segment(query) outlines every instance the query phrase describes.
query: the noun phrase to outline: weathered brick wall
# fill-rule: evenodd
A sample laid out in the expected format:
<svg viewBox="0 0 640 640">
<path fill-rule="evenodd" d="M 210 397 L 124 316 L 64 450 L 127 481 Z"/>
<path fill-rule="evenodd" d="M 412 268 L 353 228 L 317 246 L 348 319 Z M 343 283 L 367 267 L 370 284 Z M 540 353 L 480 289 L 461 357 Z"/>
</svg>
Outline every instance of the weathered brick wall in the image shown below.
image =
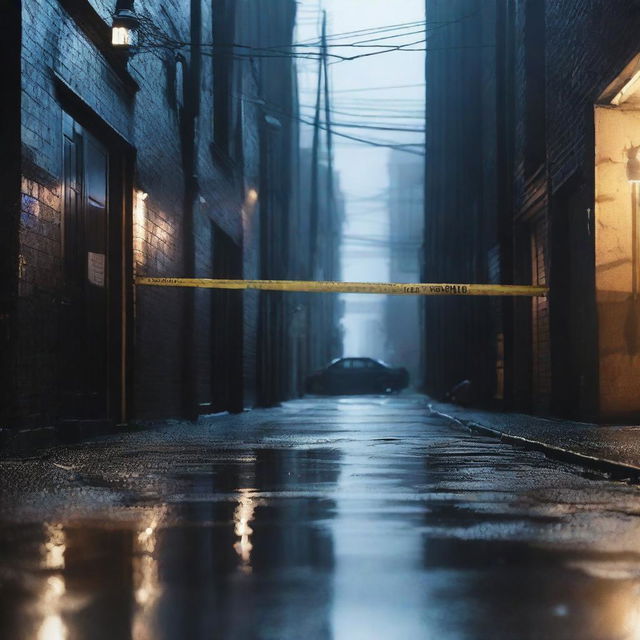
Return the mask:
<svg viewBox="0 0 640 640">
<path fill-rule="evenodd" d="M 585 170 L 585 177 L 593 174 L 593 106 L 605 88 L 639 50 L 637 34 L 640 27 L 640 5 L 633 0 L 547 0 L 546 30 L 547 34 L 548 153 L 553 190 L 555 190 L 576 171 Z"/>
<path fill-rule="evenodd" d="M 149 194 L 144 202 L 134 195 L 133 244 L 135 272 L 140 275 L 183 275 L 183 235 L 184 183 L 177 75 L 178 69 L 173 54 L 162 51 L 138 54 L 129 63 L 129 72 L 141 88 L 136 92 L 129 90 L 113 67 L 57 0 L 24 0 L 23 7 L 24 36 L 22 54 L 22 90 L 23 193 L 20 238 L 21 266 L 19 313 L 20 334 L 14 340 L 19 344 L 20 364 L 16 369 L 18 396 L 22 417 L 40 425 L 55 419 L 58 388 L 56 364 L 61 358 L 57 321 L 62 275 L 61 246 L 62 112 L 55 84 L 65 83 L 93 112 L 135 148 L 134 190 Z M 139 288 L 135 296 L 135 408 L 137 417 L 158 417 L 180 414 L 182 402 L 181 361 L 184 293 L 180 290 Z M 212 276 L 212 223 L 241 245 L 243 194 L 237 183 L 211 153 L 213 110 L 211 86 L 213 82 L 212 57 L 202 57 L 201 98 L 196 149 L 199 192 L 194 211 L 195 263 L 198 274 Z M 189 3 L 181 1 L 138 0 L 136 9 L 153 17 L 157 25 L 178 38 L 189 40 Z M 211 376 L 209 299 L 206 293 L 196 298 L 199 397 L 205 402 Z M 94 0 L 92 4 L 108 25 L 115 3 L 105 0 Z M 203 1 L 203 40 L 211 42 L 211 4 Z M 246 320 L 247 331 L 253 331 L 252 320 Z M 255 153 L 255 148 L 248 144 L 246 154 Z"/>
<path fill-rule="evenodd" d="M 21 231 L 21 251 L 23 258 L 20 325 L 25 333 L 34 337 L 29 341 L 24 334 L 19 337 L 25 364 L 20 396 L 25 398 L 25 406 L 36 407 L 40 396 L 45 407 L 55 410 L 56 376 L 55 366 L 34 366 L 46 358 L 53 360 L 60 357 L 55 331 L 51 330 L 50 311 L 55 310 L 61 283 L 60 235 L 61 211 L 60 206 L 62 111 L 57 99 L 53 74 L 57 75 L 105 121 L 137 148 L 136 186 L 149 192 L 145 218 L 137 227 L 137 265 L 151 275 L 179 273 L 181 257 L 179 237 L 182 183 L 176 113 L 167 102 L 167 74 L 163 63 L 152 57 L 136 58 L 131 65 L 131 74 L 138 79 L 141 89 L 135 97 L 125 89 L 109 64 L 62 7 L 55 0 L 25 0 L 22 19 L 30 28 L 23 42 L 23 149 L 25 178 L 38 184 L 38 208 L 48 207 L 46 216 L 39 216 L 37 226 L 30 222 L 35 216 L 27 211 Z M 136 301 L 136 313 L 139 320 L 136 347 L 137 404 L 141 412 L 174 413 L 178 406 L 174 372 L 178 346 L 174 337 L 179 330 L 180 316 L 178 306 L 168 298 L 174 294 L 161 291 L 140 291 Z M 173 2 L 173 16 L 184 16 L 184 3 Z M 48 205 L 42 201 L 42 194 L 49 199 Z"/>
<path fill-rule="evenodd" d="M 429 43 L 435 50 L 427 55 L 427 145 L 426 278 L 485 280 L 484 251 L 490 248 L 493 229 L 500 254 L 500 280 L 527 283 L 543 277 L 552 288 L 548 308 L 523 300 L 503 303 L 508 395 L 519 409 L 540 409 L 573 416 L 596 417 L 598 392 L 597 323 L 594 295 L 593 235 L 587 211 L 594 211 L 594 106 L 605 89 L 640 50 L 637 35 L 640 25 L 640 3 L 634 0 L 526 0 L 486 2 L 427 0 L 427 20 L 447 21 L 470 13 L 469 32 L 459 22 L 442 28 Z M 426 367 L 430 390 L 440 392 L 474 364 L 467 359 L 494 329 L 485 325 L 488 335 L 481 332 L 485 313 L 471 310 L 464 301 L 428 301 L 426 315 L 428 353 Z M 475 55 L 485 36 L 496 47 Z M 531 243 L 534 236 L 539 247 L 537 264 L 532 264 Z M 465 83 L 452 82 L 464 71 Z"/>
<path fill-rule="evenodd" d="M 149 194 L 144 202 L 134 193 L 133 247 L 135 259 L 134 270 L 136 275 L 160 276 L 183 275 L 183 228 L 182 223 L 184 184 L 184 173 L 180 162 L 181 154 L 180 129 L 175 62 L 169 57 L 163 61 L 153 56 L 143 54 L 133 58 L 129 65 L 132 74 L 140 85 L 135 104 L 134 144 L 136 148 L 136 163 L 135 190 Z M 178 415 L 182 409 L 181 361 L 184 291 L 156 288 L 137 288 L 135 292 L 134 404 L 136 416 L 142 418 Z M 188 39 L 188 18 L 185 4 L 173 3 L 171 14 L 181 33 Z M 151 13 L 153 9 L 145 4 L 144 8 Z"/>
<path fill-rule="evenodd" d="M 48 416 L 49 409 L 56 406 L 57 384 L 60 360 L 57 348 L 61 320 L 58 302 L 62 276 L 60 245 L 60 186 L 42 174 L 36 179 L 23 178 L 20 217 L 20 252 L 18 264 L 19 275 L 17 332 L 13 337 L 14 346 L 20 345 L 13 371 L 13 383 L 20 391 L 14 399 L 14 410 L 22 416 L 26 425 L 40 425 Z"/>
<path fill-rule="evenodd" d="M 240 74 L 237 89 L 237 108 L 253 126 L 242 127 L 241 136 L 241 153 L 244 159 L 244 188 L 246 193 L 254 189 L 258 199 L 253 203 L 251 196 L 245 200 L 242 219 L 243 225 L 243 277 L 247 279 L 256 279 L 260 277 L 260 235 L 261 231 L 260 188 L 260 120 L 262 116 L 262 110 L 256 99 L 259 94 L 258 76 L 255 72 L 254 63 L 245 60 L 238 63 L 245 72 Z M 246 407 L 255 404 L 257 399 L 258 340 L 257 331 L 260 293 L 253 291 L 248 291 L 243 294 L 244 360 L 244 393 Z M 259 18 L 253 9 L 251 0 L 236 0 L 236 25 L 238 42 L 253 42 L 257 36 Z"/>
<path fill-rule="evenodd" d="M 550 257 L 549 274 L 552 293 L 550 309 L 554 366 L 554 411 L 568 415 L 594 418 L 597 414 L 598 381 L 597 328 L 595 298 L 593 234 L 590 230 L 587 209 L 594 211 L 594 168 L 595 148 L 593 108 L 605 89 L 640 50 L 637 35 L 640 25 L 640 4 L 632 0 L 548 0 L 546 10 L 546 30 L 547 158 L 550 181 Z"/>
</svg>

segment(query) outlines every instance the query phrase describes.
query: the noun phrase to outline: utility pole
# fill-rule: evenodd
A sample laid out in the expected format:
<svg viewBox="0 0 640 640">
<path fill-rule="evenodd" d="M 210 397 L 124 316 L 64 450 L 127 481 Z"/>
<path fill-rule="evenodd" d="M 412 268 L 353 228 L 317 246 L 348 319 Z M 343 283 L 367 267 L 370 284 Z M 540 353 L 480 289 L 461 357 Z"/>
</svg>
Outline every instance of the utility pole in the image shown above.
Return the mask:
<svg viewBox="0 0 640 640">
<path fill-rule="evenodd" d="M 312 280 L 316 278 L 317 270 L 319 219 L 320 212 L 319 191 L 319 167 L 321 106 L 322 100 L 322 88 L 324 73 L 324 53 L 326 49 L 326 10 L 323 14 L 321 45 L 321 54 L 319 58 L 318 76 L 315 108 L 311 163 L 310 206 L 310 258 L 309 273 Z"/>
<path fill-rule="evenodd" d="M 324 245 L 322 278 L 335 280 L 338 276 L 336 266 L 336 258 L 339 241 L 336 225 L 336 213 L 334 188 L 333 147 L 332 122 L 328 65 L 328 50 L 326 32 L 326 28 L 323 28 L 322 41 L 322 63 L 324 79 L 324 99 L 327 154 L 327 165 L 325 223 L 322 235 L 322 241 Z M 337 319 L 336 310 L 338 302 L 335 297 L 325 298 L 320 310 L 323 316 L 322 322 L 326 337 L 323 358 L 328 362 L 338 351 L 338 347 L 334 342 L 334 323 Z M 323 27 L 326 27 L 326 11 L 324 15 Z"/>
<path fill-rule="evenodd" d="M 325 125 L 327 145 L 327 213 L 333 232 L 333 227 L 335 211 L 334 192 L 332 127 L 329 79 L 328 70 L 328 50 L 326 34 L 326 10 L 324 14 L 322 40 L 322 65 L 324 77 L 324 96 L 325 118 Z M 325 274 L 325 278 L 334 279 L 336 274 L 332 273 Z M 338 238 L 330 237 L 329 242 L 333 243 Z"/>
</svg>

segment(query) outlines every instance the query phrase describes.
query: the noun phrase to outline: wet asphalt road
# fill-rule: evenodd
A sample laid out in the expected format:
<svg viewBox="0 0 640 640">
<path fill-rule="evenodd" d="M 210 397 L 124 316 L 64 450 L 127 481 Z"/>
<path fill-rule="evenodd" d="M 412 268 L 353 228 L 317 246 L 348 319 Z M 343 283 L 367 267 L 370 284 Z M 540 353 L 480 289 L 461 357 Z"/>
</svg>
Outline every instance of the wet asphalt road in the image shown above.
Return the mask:
<svg viewBox="0 0 640 640">
<path fill-rule="evenodd" d="M 427 401 L 419 396 L 304 399 L 275 409 L 207 420 L 197 426 L 176 424 L 160 429 L 124 433 L 77 445 L 50 449 L 28 459 L 0 459 L 1 502 L 0 543 L 0 637 L 15 640 L 108 639 L 400 639 L 640 639 L 640 488 L 608 480 L 447 424 L 428 415 Z"/>
</svg>

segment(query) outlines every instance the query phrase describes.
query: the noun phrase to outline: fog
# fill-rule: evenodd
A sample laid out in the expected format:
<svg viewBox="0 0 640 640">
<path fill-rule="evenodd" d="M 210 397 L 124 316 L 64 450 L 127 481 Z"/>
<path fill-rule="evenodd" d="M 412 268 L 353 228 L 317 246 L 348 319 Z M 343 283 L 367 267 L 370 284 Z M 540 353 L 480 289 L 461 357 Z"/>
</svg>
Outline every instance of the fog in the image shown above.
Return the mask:
<svg viewBox="0 0 640 640">
<path fill-rule="evenodd" d="M 372 127 L 422 129 L 424 125 L 424 50 L 387 51 L 387 47 L 402 46 L 408 49 L 424 49 L 424 4 L 424 0 L 404 0 L 392 3 L 386 0 L 303 0 L 299 4 L 298 42 L 317 39 L 321 29 L 321 11 L 326 9 L 330 52 L 337 55 L 371 54 L 356 60 L 343 61 L 332 59 L 329 67 L 334 131 L 385 144 L 423 144 L 423 133 L 336 126 L 339 122 Z M 390 230 L 397 230 L 389 214 L 389 166 L 392 149 L 334 137 L 334 159 L 346 205 L 346 213 L 342 249 L 342 279 L 348 281 L 389 281 L 392 274 L 389 238 Z M 404 358 L 390 342 L 397 327 L 387 326 L 390 306 L 397 303 L 384 296 L 345 295 L 344 335 L 344 355 L 367 356 L 388 360 Z M 298 63 L 301 111 L 309 120 L 312 116 L 317 82 L 317 62 L 301 59 Z M 418 252 L 412 247 L 406 256 L 412 264 L 413 273 L 406 273 L 405 282 L 419 277 Z M 303 125 L 302 145 L 311 146 L 312 127 Z M 422 161 L 422 156 L 398 152 L 394 156 L 404 156 L 411 161 Z M 404 148 L 422 153 L 422 146 Z M 416 346 L 418 330 L 416 315 L 415 342 Z M 376 32 L 350 33 L 370 29 Z"/>
</svg>

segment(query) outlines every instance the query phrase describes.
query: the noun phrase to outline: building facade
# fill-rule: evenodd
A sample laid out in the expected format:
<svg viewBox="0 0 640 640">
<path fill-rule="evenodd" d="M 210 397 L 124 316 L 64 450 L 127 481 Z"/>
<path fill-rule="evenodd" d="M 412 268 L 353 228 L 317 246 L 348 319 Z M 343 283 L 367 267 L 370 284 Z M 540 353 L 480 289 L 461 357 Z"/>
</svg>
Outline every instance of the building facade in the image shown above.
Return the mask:
<svg viewBox="0 0 640 640">
<path fill-rule="evenodd" d="M 477 0 L 429 0 L 426 5 L 427 24 L 442 24 L 429 37 L 429 50 L 426 55 L 426 172 L 423 282 L 482 283 L 502 276 L 491 271 L 492 258 L 499 243 L 497 212 L 498 195 L 496 141 L 498 87 L 496 74 L 499 51 L 494 45 L 496 41 L 495 9 L 486 9 L 496 3 Z M 436 397 L 443 397 L 454 385 L 466 379 L 472 382 L 479 397 L 486 399 L 495 396 L 495 369 L 498 332 L 492 320 L 492 301 L 480 298 L 434 298 L 425 299 L 425 389 Z M 455 81 L 463 69 L 466 82 Z"/>
<path fill-rule="evenodd" d="M 303 280 L 341 280 L 340 248 L 342 229 L 345 215 L 344 200 L 340 186 L 339 174 L 331 168 L 323 153 L 314 154 L 313 149 L 302 147 L 300 155 L 300 215 L 297 222 L 298 242 L 304 244 L 298 264 L 297 277 Z M 324 367 L 333 359 L 342 356 L 342 330 L 340 322 L 344 312 L 344 304 L 340 295 L 332 293 L 302 294 L 297 299 L 298 336 L 300 347 L 298 354 L 301 360 L 300 370 L 309 373 Z M 313 224 L 314 215 L 318 218 Z M 310 341 L 307 336 L 314 336 Z"/>
<path fill-rule="evenodd" d="M 131 420 L 239 410 L 257 403 L 271 404 L 302 391 L 288 383 L 292 366 L 290 331 L 277 295 L 134 286 L 135 276 L 162 276 L 228 278 L 285 277 L 298 249 L 291 242 L 290 218 L 296 207 L 297 122 L 270 116 L 265 104 L 289 114 L 297 113 L 295 67 L 290 57 L 248 55 L 248 50 L 260 51 L 292 42 L 296 4 L 290 0 L 187 1 L 183 2 L 92 0 L 13 0 L 1 6 L 2 51 L 8 64 L 2 126 L 7 144 L 0 177 L 6 196 L 2 203 L 2 294 L 0 311 L 2 366 L 2 426 L 44 426 L 88 421 L 114 423 Z M 111 27 L 113 12 L 127 5 L 140 17 L 136 46 L 126 52 L 112 45 Z"/>
<path fill-rule="evenodd" d="M 638 144 L 637 78 L 639 46 L 635 35 L 640 24 L 640 3 L 630 0 L 499 0 L 492 2 L 427 0 L 427 17 L 452 22 L 429 41 L 468 47 L 475 57 L 462 52 L 432 53 L 427 55 L 429 169 L 426 211 L 427 274 L 437 271 L 448 280 L 549 285 L 549 297 L 529 300 L 496 300 L 476 305 L 461 299 L 429 305 L 427 328 L 436 339 L 438 323 L 455 322 L 463 342 L 471 337 L 479 355 L 475 368 L 445 340 L 437 352 L 431 352 L 431 391 L 441 391 L 457 377 L 474 378 L 484 375 L 492 384 L 478 390 L 478 400 L 502 399 L 509 408 L 587 419 L 618 420 L 635 419 L 640 413 L 640 388 L 638 348 L 638 273 L 636 153 Z M 459 252 L 437 250 L 438 241 L 460 234 Z M 481 83 L 471 86 L 450 81 L 461 69 Z M 457 177 L 452 184 L 438 182 L 451 169 Z M 454 319 L 453 307 L 463 311 L 465 320 Z M 458 169 L 462 161 L 468 167 L 466 177 Z M 443 363 L 451 358 L 456 375 Z M 448 147 L 462 129 L 462 138 Z M 473 306 L 481 313 L 473 318 Z"/>
<path fill-rule="evenodd" d="M 424 215 L 424 161 L 400 150 L 391 150 L 389 164 L 389 281 L 403 283 L 420 282 L 421 272 Z M 411 386 L 420 389 L 423 385 L 422 331 L 423 321 L 423 300 L 416 296 L 388 296 L 386 302 L 387 337 L 386 342 L 387 358 L 393 365 L 406 367 L 410 374 Z"/>
</svg>

